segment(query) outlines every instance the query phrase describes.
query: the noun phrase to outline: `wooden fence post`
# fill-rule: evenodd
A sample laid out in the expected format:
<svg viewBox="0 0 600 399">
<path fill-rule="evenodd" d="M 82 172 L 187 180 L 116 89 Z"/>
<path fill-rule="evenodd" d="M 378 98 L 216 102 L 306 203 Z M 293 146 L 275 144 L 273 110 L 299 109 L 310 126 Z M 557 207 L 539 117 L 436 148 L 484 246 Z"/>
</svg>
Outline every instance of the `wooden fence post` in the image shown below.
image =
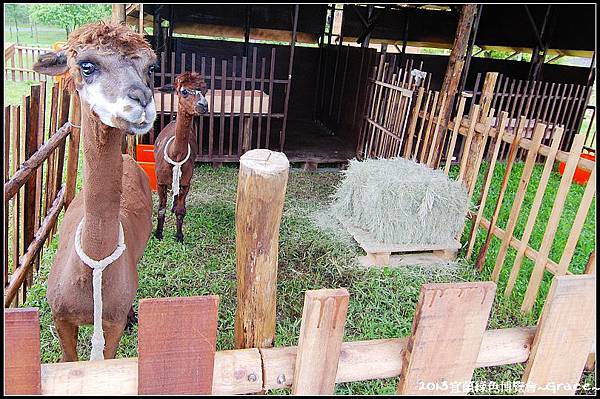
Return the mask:
<svg viewBox="0 0 600 399">
<path fill-rule="evenodd" d="M 427 284 L 422 286 L 409 340 L 403 356 L 402 368 L 397 394 L 416 394 L 441 395 L 451 393 L 465 393 L 466 387 L 461 385 L 471 380 L 476 364 L 496 290 L 496 284 L 492 282 L 477 282 L 473 283 Z"/>
<path fill-rule="evenodd" d="M 480 148 L 483 145 L 484 135 L 475 130 L 469 150 L 467 158 L 466 171 L 464 181 L 466 186 L 469 191 L 473 191 L 471 189 L 476 183 L 478 171 L 475 167 Z M 493 97 L 494 88 L 497 80 L 498 73 L 494 72 L 487 72 L 485 78 L 480 101 L 480 116 L 481 120 L 485 120 L 488 115 Z"/>
<path fill-rule="evenodd" d="M 285 154 L 264 149 L 256 149 L 246 152 L 240 159 L 240 163 L 236 205 L 236 261 L 237 283 L 237 303 L 235 319 L 235 348 L 266 347 L 273 346 L 275 334 L 278 248 L 279 229 L 288 177 L 289 162 Z"/>
<path fill-rule="evenodd" d="M 39 314 L 37 308 L 4 309 L 5 325 L 5 363 L 4 376 L 5 394 L 12 395 L 35 395 L 41 393 L 41 370 Z"/>
<path fill-rule="evenodd" d="M 338 289 L 323 289 L 306 292 L 296 358 L 292 391 L 293 395 L 302 394 L 311 395 L 334 394 L 335 384 L 349 300 L 349 292 L 344 288 Z"/>
<path fill-rule="evenodd" d="M 75 195 L 77 177 L 77 173 L 79 156 L 81 116 L 80 98 L 76 91 L 71 98 L 71 120 L 72 128 L 69 138 L 69 144 L 67 166 L 67 176 L 65 194 L 65 210 L 69 205 Z"/>
<path fill-rule="evenodd" d="M 526 384 L 526 393 L 575 394 L 576 386 L 579 382 L 595 336 L 596 288 L 596 279 L 595 275 L 554 276 L 537 328 L 530 355 L 527 363 L 522 382 Z M 547 390 L 553 386 L 557 390 Z"/>
<path fill-rule="evenodd" d="M 198 297 L 143 299 L 139 303 L 138 360 L 138 394 L 212 394 L 212 389 L 218 315 L 219 296 L 196 296 Z"/>
</svg>

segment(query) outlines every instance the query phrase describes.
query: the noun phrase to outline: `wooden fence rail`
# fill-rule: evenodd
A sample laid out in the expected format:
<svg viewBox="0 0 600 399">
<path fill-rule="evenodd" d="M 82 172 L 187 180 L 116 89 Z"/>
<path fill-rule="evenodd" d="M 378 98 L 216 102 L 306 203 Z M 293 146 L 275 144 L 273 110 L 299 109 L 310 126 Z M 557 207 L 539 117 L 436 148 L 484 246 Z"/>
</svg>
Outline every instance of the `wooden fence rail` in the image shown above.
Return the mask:
<svg viewBox="0 0 600 399">
<path fill-rule="evenodd" d="M 574 394 L 594 342 L 595 330 L 595 275 L 555 277 L 538 326 L 486 330 L 496 288 L 494 282 L 427 284 L 422 286 L 410 337 L 342 343 L 349 294 L 345 289 L 307 291 L 298 346 L 273 348 L 215 351 L 218 296 L 141 300 L 139 309 L 138 358 L 51 364 L 40 364 L 39 317 L 35 308 L 5 310 L 6 328 L 5 389 L 8 394 L 93 394 L 99 395 L 151 393 L 156 394 L 244 394 L 291 387 L 293 393 L 333 394 L 337 383 L 394 377 L 399 376 L 398 394 L 432 394 L 467 393 L 475 368 L 527 362 L 522 384 L 526 392 L 541 392 L 554 384 L 545 394 Z"/>
<path fill-rule="evenodd" d="M 10 45 L 9 46 L 5 45 L 5 59 L 4 66 L 5 80 L 16 81 L 32 81 L 44 82 L 49 79 L 47 75 L 37 73 L 33 69 L 33 65 L 38 59 L 41 54 L 48 52 L 53 50 L 48 48 L 44 48 L 28 46 Z"/>
<path fill-rule="evenodd" d="M 5 107 L 5 149 L 5 177 L 4 194 L 5 214 L 4 307 L 21 305 L 25 302 L 27 290 L 32 283 L 33 273 L 37 268 L 44 244 L 50 241 L 55 233 L 59 214 L 70 202 L 74 196 L 77 173 L 77 164 L 79 153 L 79 129 L 73 126 L 79 124 L 79 105 L 77 95 L 73 99 L 66 90 L 56 85 L 50 89 L 49 107 L 46 106 L 46 82 L 31 87 L 31 94 L 24 97 L 22 105 Z M 74 124 L 69 123 L 69 113 Z M 7 244 L 10 235 L 11 246 Z"/>
</svg>

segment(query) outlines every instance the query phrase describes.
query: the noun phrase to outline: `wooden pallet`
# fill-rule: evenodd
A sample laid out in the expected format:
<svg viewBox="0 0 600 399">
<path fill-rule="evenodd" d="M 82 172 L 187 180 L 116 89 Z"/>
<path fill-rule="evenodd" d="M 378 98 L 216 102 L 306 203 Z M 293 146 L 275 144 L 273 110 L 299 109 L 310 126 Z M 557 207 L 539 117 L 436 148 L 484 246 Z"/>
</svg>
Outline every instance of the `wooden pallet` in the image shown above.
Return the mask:
<svg viewBox="0 0 600 399">
<path fill-rule="evenodd" d="M 461 246 L 459 242 L 455 240 L 449 245 L 415 244 L 386 244 L 376 240 L 371 233 L 354 225 L 348 220 L 344 218 L 339 218 L 339 221 L 354 238 L 360 246 L 367 254 L 359 258 L 360 263 L 365 266 L 399 265 L 426 264 L 444 262 L 455 259 L 458 251 Z M 392 255 L 392 253 L 401 253 L 397 255 Z"/>
</svg>

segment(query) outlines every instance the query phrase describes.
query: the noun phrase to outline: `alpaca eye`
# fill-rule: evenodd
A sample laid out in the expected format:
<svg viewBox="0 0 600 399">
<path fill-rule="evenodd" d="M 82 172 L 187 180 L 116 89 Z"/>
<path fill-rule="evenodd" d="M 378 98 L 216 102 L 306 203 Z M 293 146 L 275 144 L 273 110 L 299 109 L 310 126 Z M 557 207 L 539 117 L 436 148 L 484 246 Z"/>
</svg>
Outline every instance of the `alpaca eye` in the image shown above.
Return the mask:
<svg viewBox="0 0 600 399">
<path fill-rule="evenodd" d="M 186 97 L 189 93 L 190 92 L 186 89 L 182 89 L 181 92 L 182 96 Z"/>
<path fill-rule="evenodd" d="M 148 73 L 151 77 L 152 74 L 155 70 L 155 65 L 150 65 L 148 69 Z"/>
<path fill-rule="evenodd" d="M 89 62 L 83 62 L 79 64 L 83 75 L 87 77 L 88 76 L 89 76 L 94 72 L 96 71 L 96 67 L 93 63 Z"/>
</svg>

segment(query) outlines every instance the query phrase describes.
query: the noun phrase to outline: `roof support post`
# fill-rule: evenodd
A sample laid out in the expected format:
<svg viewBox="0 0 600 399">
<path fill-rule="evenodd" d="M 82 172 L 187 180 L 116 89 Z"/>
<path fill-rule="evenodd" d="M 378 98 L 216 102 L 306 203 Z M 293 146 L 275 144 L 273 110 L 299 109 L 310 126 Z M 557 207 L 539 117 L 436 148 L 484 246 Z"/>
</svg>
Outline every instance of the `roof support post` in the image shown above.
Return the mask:
<svg viewBox="0 0 600 399">
<path fill-rule="evenodd" d="M 439 111 L 442 116 L 440 124 L 443 130 L 435 143 L 434 154 L 441 150 L 442 139 L 445 135 L 445 128 L 442 127 L 446 126 L 451 114 L 453 103 L 453 98 L 457 92 L 463 71 L 470 36 L 477 12 L 478 6 L 475 4 L 467 4 L 462 6 L 454 42 L 451 53 L 449 57 L 448 64 L 440 93 L 441 99 L 446 95 L 447 100 L 443 109 Z"/>
</svg>

